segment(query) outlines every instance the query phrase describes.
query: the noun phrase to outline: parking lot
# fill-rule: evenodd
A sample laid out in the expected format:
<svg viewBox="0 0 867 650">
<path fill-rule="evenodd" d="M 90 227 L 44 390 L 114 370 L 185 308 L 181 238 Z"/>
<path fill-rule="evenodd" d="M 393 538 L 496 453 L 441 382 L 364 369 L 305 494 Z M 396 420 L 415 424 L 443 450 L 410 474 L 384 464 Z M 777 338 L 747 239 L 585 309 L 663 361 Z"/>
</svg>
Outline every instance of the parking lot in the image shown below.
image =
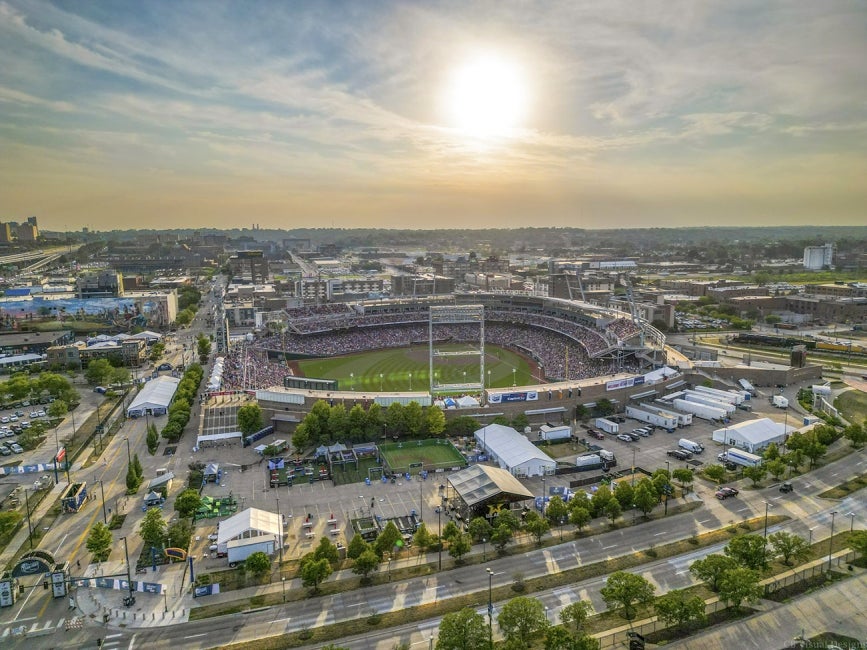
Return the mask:
<svg viewBox="0 0 867 650">
<path fill-rule="evenodd" d="M 32 422 L 45 418 L 47 426 L 47 415 L 45 410 L 53 399 L 46 399 L 32 403 L 28 400 L 17 402 L 0 411 L 0 455 L 5 457 L 24 453 L 24 449 L 17 443 L 17 436 L 32 426 Z"/>
</svg>

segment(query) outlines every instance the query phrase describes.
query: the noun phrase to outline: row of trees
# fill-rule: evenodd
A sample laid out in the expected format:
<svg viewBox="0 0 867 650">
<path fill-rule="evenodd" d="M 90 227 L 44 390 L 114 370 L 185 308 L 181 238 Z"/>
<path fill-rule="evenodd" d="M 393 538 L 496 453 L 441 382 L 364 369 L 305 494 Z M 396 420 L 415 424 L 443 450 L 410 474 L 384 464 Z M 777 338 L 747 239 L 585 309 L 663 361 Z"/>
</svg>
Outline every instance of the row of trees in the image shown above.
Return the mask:
<svg viewBox="0 0 867 650">
<path fill-rule="evenodd" d="M 161 435 L 173 444 L 181 438 L 185 427 L 189 420 L 192 406 L 195 402 L 198 389 L 204 374 L 202 366 L 198 364 L 191 364 L 185 371 L 183 377 L 179 383 L 173 400 L 168 410 L 168 421 L 162 430 Z"/>
<path fill-rule="evenodd" d="M 119 357 L 115 358 L 103 358 L 91 360 L 84 371 L 85 380 L 91 385 L 95 386 L 97 385 L 126 384 L 130 382 L 131 376 L 129 369 L 123 366 L 123 359 Z"/>
<path fill-rule="evenodd" d="M 293 446 L 297 449 L 304 449 L 310 445 L 329 444 L 336 441 L 345 441 L 360 442 L 378 439 L 381 435 L 421 437 L 440 437 L 446 429 L 446 420 L 442 409 L 437 406 L 423 408 L 416 402 L 411 402 L 405 406 L 396 402 L 384 410 L 378 403 L 371 403 L 367 410 L 360 404 L 356 404 L 348 411 L 343 403 L 338 403 L 331 406 L 321 399 L 313 407 L 296 429 L 292 439 Z"/>
<path fill-rule="evenodd" d="M 53 372 L 42 372 L 35 376 L 22 372 L 11 375 L 6 381 L 0 382 L 0 395 L 5 408 L 12 403 L 27 399 L 36 399 L 44 397 L 53 397 L 57 400 L 62 400 L 69 404 L 76 404 L 80 402 L 80 395 L 73 387 L 68 378 L 63 375 Z"/>
</svg>

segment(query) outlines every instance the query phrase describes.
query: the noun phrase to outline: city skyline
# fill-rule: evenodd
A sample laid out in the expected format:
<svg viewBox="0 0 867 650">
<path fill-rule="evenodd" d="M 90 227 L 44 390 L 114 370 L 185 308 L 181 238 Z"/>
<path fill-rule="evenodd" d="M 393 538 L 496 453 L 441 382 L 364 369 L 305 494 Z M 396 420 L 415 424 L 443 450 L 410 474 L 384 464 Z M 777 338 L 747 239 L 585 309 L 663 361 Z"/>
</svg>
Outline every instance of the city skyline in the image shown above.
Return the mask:
<svg viewBox="0 0 867 650">
<path fill-rule="evenodd" d="M 0 70 L 0 221 L 24 221 L 32 214 L 46 230 L 205 227 L 301 228 L 305 227 L 462 228 L 545 226 L 590 228 L 725 225 L 862 225 L 865 220 L 867 119 L 863 61 L 867 59 L 867 8 L 857 3 L 571 3 L 210 3 L 52 3 L 0 1 L 0 52 L 7 63 Z"/>
</svg>

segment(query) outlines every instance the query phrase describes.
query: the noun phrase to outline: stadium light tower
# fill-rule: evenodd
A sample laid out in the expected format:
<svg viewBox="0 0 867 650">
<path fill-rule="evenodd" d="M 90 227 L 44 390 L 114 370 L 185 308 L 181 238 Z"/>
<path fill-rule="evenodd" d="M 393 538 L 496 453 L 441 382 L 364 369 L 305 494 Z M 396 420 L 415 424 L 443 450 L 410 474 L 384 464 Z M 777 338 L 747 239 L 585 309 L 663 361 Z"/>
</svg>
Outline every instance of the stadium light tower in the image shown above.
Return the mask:
<svg viewBox="0 0 867 650">
<path fill-rule="evenodd" d="M 380 392 L 383 392 L 383 373 L 380 373 Z"/>
</svg>

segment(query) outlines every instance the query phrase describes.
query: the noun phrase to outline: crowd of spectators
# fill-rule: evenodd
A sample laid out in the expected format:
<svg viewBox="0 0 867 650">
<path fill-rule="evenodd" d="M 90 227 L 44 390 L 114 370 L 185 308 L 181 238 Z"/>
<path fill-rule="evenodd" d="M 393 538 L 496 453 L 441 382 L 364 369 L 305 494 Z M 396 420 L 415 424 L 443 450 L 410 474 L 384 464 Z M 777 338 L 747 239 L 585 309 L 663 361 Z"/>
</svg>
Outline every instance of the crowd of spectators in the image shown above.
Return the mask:
<svg viewBox="0 0 867 650">
<path fill-rule="evenodd" d="M 605 328 L 606 333 L 613 337 L 615 341 L 625 341 L 638 335 L 641 331 L 639 326 L 631 320 L 622 318 L 609 322 Z"/>
<path fill-rule="evenodd" d="M 269 360 L 266 351 L 244 344 L 235 346 L 225 358 L 222 379 L 222 390 L 251 390 L 283 385 L 283 378 L 291 373 L 288 367 L 284 364 Z"/>
</svg>

